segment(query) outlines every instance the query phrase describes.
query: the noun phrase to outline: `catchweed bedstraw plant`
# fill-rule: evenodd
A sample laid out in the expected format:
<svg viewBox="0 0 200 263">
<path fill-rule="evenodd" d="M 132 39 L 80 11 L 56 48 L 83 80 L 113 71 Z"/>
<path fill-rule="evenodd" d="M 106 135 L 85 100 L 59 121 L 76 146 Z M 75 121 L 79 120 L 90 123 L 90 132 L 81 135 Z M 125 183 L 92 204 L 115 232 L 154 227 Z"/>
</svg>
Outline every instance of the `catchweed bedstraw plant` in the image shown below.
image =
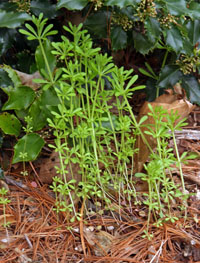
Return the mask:
<svg viewBox="0 0 200 263">
<path fill-rule="evenodd" d="M 26 167 L 25 163 L 26 164 L 24 160 L 27 158 L 27 152 L 25 150 L 27 146 L 27 138 L 25 135 L 24 139 L 25 138 L 24 148 L 23 151 L 19 153 L 19 157 L 23 160 L 23 171 L 20 173 L 24 176 L 27 176 L 28 174 L 28 170 L 27 172 Z M 26 116 L 24 119 L 26 123 L 26 126 L 23 127 L 23 129 L 26 134 L 27 135 L 32 132 L 32 118 L 30 116 Z"/>
<path fill-rule="evenodd" d="M 52 47 L 51 53 L 56 57 L 59 67 L 52 72 L 50 68 L 49 61 L 45 51 L 45 41 L 48 41 L 47 36 L 56 34 L 51 25 L 44 27 L 47 22 L 41 14 L 39 18 L 33 17 L 32 22 L 36 25 L 36 30 L 28 24 L 25 25 L 29 31 L 21 30 L 21 33 L 26 34 L 30 40 L 38 39 L 45 63 L 45 69 L 40 69 L 45 79 L 36 81 L 42 84 L 44 89 L 54 87 L 60 102 L 56 110 L 52 111 L 53 119 L 48 118 L 49 125 L 54 129 L 55 145 L 50 145 L 59 154 L 60 164 L 57 168 L 57 172 L 60 177 L 60 181 L 55 177 L 52 188 L 57 196 L 56 200 L 57 212 L 65 210 L 73 214 L 72 219 L 79 218 L 75 200 L 77 197 L 82 199 L 91 198 L 96 202 L 100 199 L 104 200 L 106 206 L 109 207 L 112 198 L 119 197 L 119 208 L 121 204 L 121 200 L 126 200 L 130 201 L 136 194 L 132 180 L 133 176 L 133 160 L 135 139 L 134 135 L 140 133 L 140 130 L 128 101 L 129 98 L 135 90 L 144 88 L 144 86 L 132 87 L 138 76 L 132 76 L 132 70 L 118 69 L 114 64 L 111 57 L 100 53 L 100 48 L 93 48 L 91 39 L 86 30 L 82 30 L 82 24 L 77 27 L 69 23 L 69 26 L 64 26 L 64 30 L 72 36 L 72 42 L 64 36 L 61 37 L 62 41 L 51 43 Z M 118 115 L 111 112 L 114 105 L 118 111 Z M 79 176 L 73 170 L 74 165 L 79 167 L 78 172 Z M 113 97 L 115 102 L 113 106 L 109 102 Z M 132 133 L 133 137 L 128 136 Z M 62 202 L 65 201 L 66 205 Z"/>
<path fill-rule="evenodd" d="M 144 204 L 149 207 L 148 224 L 145 234 L 150 238 L 149 225 L 152 216 L 156 221 L 157 225 L 169 220 L 173 221 L 177 219 L 173 214 L 171 200 L 177 197 L 182 199 L 187 198 L 181 167 L 181 162 L 186 159 L 185 155 L 179 156 L 174 133 L 175 129 L 180 129 L 185 123 L 179 120 L 176 114 L 168 114 L 163 109 L 151 108 L 149 115 L 154 117 L 155 125 L 149 127 L 146 133 L 154 138 L 157 143 L 157 151 L 152 150 L 140 128 L 147 117 L 145 115 L 138 123 L 128 100 L 136 90 L 144 88 L 144 86 L 133 87 L 138 77 L 132 75 L 133 71 L 118 67 L 113 64 L 112 58 L 100 53 L 100 48 L 93 48 L 91 39 L 86 30 L 82 30 L 81 24 L 77 27 L 70 24 L 64 27 L 65 32 L 71 35 L 71 42 L 66 36 L 61 36 L 61 42 L 50 43 L 52 55 L 57 62 L 57 67 L 51 69 L 50 62 L 45 49 L 45 41 L 48 41 L 47 37 L 56 33 L 49 24 L 45 29 L 46 21 L 41 14 L 39 18 L 33 17 L 32 22 L 36 25 L 36 30 L 28 24 L 24 25 L 29 31 L 21 30 L 22 33 L 28 35 L 29 40 L 38 40 L 45 65 L 45 69 L 40 69 L 44 78 L 35 82 L 42 84 L 42 89 L 54 88 L 59 100 L 58 107 L 51 111 L 53 117 L 48 119 L 49 126 L 54 129 L 55 144 L 50 146 L 58 153 L 60 164 L 56 167 L 58 176 L 54 178 L 52 188 L 56 195 L 55 210 L 57 214 L 61 211 L 66 213 L 67 221 L 79 220 L 83 215 L 79 213 L 77 202 L 81 200 L 92 199 L 96 205 L 100 199 L 112 213 L 111 200 L 118 201 L 119 213 L 120 214 L 122 204 L 128 204 L 131 212 L 131 202 L 137 200 L 137 194 L 133 184 L 134 166 L 135 139 L 139 134 L 151 152 L 150 161 L 145 167 L 147 173 L 138 173 L 137 176 L 148 182 L 149 192 L 145 194 Z M 166 168 L 170 172 L 172 164 L 176 164 L 180 172 L 182 190 L 173 182 L 173 178 L 166 174 Z M 173 136 L 177 158 L 173 155 L 172 150 L 167 148 L 167 140 Z M 163 121 L 166 117 L 168 122 Z M 78 167 L 75 172 L 74 166 Z M 115 113 L 112 111 L 115 106 Z"/>
<path fill-rule="evenodd" d="M 154 108 L 149 104 L 150 113 L 147 114 L 154 118 L 154 124 L 149 124 L 145 133 L 153 137 L 157 144 L 157 148 L 150 156 L 150 160 L 148 164 L 144 166 L 146 173 L 137 173 L 135 176 L 140 178 L 148 183 L 149 191 L 143 194 L 146 199 L 142 202 L 149 207 L 147 228 L 144 235 L 151 239 L 151 234 L 148 232 L 149 228 L 149 224 L 152 217 L 156 220 L 156 226 L 162 225 L 163 222 L 169 221 L 173 222 L 179 218 L 173 215 L 172 200 L 180 198 L 186 214 L 187 208 L 185 201 L 190 196 L 186 193 L 181 163 L 193 156 L 186 156 L 188 153 L 184 153 L 180 158 L 175 136 L 175 130 L 181 130 L 182 127 L 186 125 L 185 119 L 179 120 L 178 112 L 174 113 L 173 111 L 169 114 L 166 110 L 161 107 L 156 107 Z M 176 185 L 173 180 L 171 173 L 173 169 L 172 165 L 177 167 L 179 169 L 181 180 L 181 185 Z M 172 148 L 168 148 L 168 139 L 172 137 L 176 154 L 175 158 Z M 178 210 L 178 203 L 176 208 Z"/>
<path fill-rule="evenodd" d="M 6 196 L 8 192 L 8 191 L 5 187 L 1 187 L 3 188 L 0 188 L 0 203 L 3 207 L 3 217 L 4 221 L 3 226 L 5 229 L 9 224 L 9 222 L 7 222 L 6 217 L 6 205 L 10 203 L 12 201 L 7 198 L 6 197 Z"/>
</svg>

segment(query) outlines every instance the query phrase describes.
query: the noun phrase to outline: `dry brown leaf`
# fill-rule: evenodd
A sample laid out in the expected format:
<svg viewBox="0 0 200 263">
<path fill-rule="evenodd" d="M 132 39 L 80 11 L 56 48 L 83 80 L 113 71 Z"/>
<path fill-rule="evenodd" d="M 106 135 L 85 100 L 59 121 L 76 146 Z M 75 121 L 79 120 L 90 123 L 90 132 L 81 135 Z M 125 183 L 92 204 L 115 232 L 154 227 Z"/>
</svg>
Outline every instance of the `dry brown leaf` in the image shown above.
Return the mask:
<svg viewBox="0 0 200 263">
<path fill-rule="evenodd" d="M 34 89 L 38 89 L 40 86 L 41 85 L 34 82 L 32 81 L 35 79 L 40 79 L 42 78 L 39 72 L 38 71 L 32 74 L 28 74 L 23 72 L 21 72 L 17 70 L 14 71 L 18 74 L 18 75 L 23 85 L 28 86 Z"/>
<path fill-rule="evenodd" d="M 170 113 L 173 112 L 177 112 L 180 117 L 178 120 L 179 121 L 184 118 L 188 116 L 190 112 L 196 107 L 184 98 L 178 99 L 180 98 L 180 94 L 173 94 L 173 90 L 167 90 L 167 93 L 162 95 L 159 97 L 153 102 L 145 102 L 140 111 L 138 117 L 138 121 L 144 116 L 149 114 L 150 110 L 148 106 L 150 104 L 154 109 L 156 106 L 161 107 L 161 106 Z M 144 164 L 147 160 L 150 152 L 146 143 L 142 140 L 141 136 L 138 136 L 136 143 L 136 147 L 139 149 L 137 154 L 135 156 L 135 166 L 136 172 L 138 172 L 142 170 Z M 150 136 L 149 135 L 145 135 L 144 133 L 147 129 L 146 127 L 142 127 L 141 130 L 145 136 L 146 139 L 149 144 L 149 145 L 153 150 L 156 146 L 156 140 Z M 153 117 L 149 116 L 148 115 L 148 119 L 142 124 L 145 125 L 150 124 L 154 124 L 154 120 Z"/>
<path fill-rule="evenodd" d="M 84 236 L 88 243 L 93 249 L 96 256 L 104 256 L 108 253 L 111 248 L 112 245 L 115 238 L 115 237 L 105 231 L 97 231 L 99 232 L 92 231 L 88 228 L 84 227 Z"/>
<path fill-rule="evenodd" d="M 60 161 L 59 156 L 57 152 L 53 151 L 49 158 L 45 159 L 44 158 L 42 162 L 40 165 L 40 169 L 39 176 L 42 183 L 44 183 L 51 184 L 54 176 L 59 176 L 58 172 L 57 174 L 56 171 L 55 166 L 60 167 Z M 71 163 L 69 167 L 69 164 L 66 169 L 68 172 L 66 175 L 67 178 L 65 179 L 68 181 L 72 179 L 72 175 L 73 173 L 73 178 L 78 182 L 76 183 L 80 182 L 81 178 L 81 176 L 79 172 L 80 169 L 79 164 L 75 164 Z"/>
</svg>

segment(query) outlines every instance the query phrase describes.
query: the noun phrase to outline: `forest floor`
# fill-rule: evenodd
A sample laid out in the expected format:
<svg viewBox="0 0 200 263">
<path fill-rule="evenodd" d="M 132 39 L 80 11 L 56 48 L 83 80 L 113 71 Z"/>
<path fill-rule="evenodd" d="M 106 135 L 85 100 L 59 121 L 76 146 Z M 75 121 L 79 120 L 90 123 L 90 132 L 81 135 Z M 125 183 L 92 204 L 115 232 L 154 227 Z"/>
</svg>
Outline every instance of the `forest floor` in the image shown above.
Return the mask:
<svg viewBox="0 0 200 263">
<path fill-rule="evenodd" d="M 112 214 L 105 211 L 101 215 L 95 208 L 92 214 L 88 214 L 78 222 L 68 223 L 68 218 L 64 212 L 57 215 L 53 208 L 55 203 L 55 199 L 53 194 L 47 183 L 42 182 L 38 170 L 38 161 L 25 165 L 30 175 L 25 177 L 20 173 L 23 169 L 22 165 L 11 165 L 10 162 L 13 150 L 8 147 L 3 149 L 0 155 L 0 161 L 1 167 L 6 167 L 1 178 L 1 187 L 3 186 L 10 191 L 6 197 L 11 201 L 6 205 L 4 213 L 2 204 L 0 207 L 0 262 L 21 263 L 35 262 L 62 263 L 90 263 L 97 262 L 101 263 L 106 262 L 125 263 L 131 262 L 144 263 L 163 263 L 200 262 L 200 229 L 199 225 L 200 219 L 200 159 L 193 160 L 183 165 L 183 169 L 186 188 L 189 193 L 196 193 L 187 201 L 187 214 L 186 219 L 181 215 L 177 215 L 180 219 L 172 223 L 167 223 L 157 227 L 151 223 L 148 231 L 154 235 L 150 240 L 143 237 L 143 232 L 146 227 L 148 210 L 145 206 L 132 204 L 131 208 L 117 210 Z M 200 110 L 198 107 L 189 115 L 188 122 L 188 126 L 184 128 L 185 133 L 182 133 L 177 140 L 178 146 L 180 151 L 192 151 L 198 153 L 200 150 Z M 92 203 L 88 200 L 85 204 L 77 204 L 82 211 L 85 205 L 93 209 Z M 180 179 L 178 173 L 173 175 L 175 180 L 179 183 Z M 5 228 L 3 225 L 5 218 L 9 225 Z M 44 158 L 41 154 L 40 161 L 40 168 Z M 175 213 L 181 213 L 180 210 L 173 209 Z M 45 152 L 46 157 L 51 153 Z M 143 186 L 140 191 L 145 191 Z M 113 203 L 113 207 L 118 205 Z M 176 205 L 176 199 L 173 204 Z"/>
</svg>

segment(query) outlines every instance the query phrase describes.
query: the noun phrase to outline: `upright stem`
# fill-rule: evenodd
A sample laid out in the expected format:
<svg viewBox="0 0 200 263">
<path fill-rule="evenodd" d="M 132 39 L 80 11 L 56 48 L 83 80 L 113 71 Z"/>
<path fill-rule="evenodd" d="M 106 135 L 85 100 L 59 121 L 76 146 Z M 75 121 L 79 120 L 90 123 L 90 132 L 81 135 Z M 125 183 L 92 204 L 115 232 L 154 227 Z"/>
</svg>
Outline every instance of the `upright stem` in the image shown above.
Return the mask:
<svg viewBox="0 0 200 263">
<path fill-rule="evenodd" d="M 47 59 L 44 49 L 42 42 L 40 39 L 38 39 L 39 43 L 42 53 L 45 63 L 45 64 L 47 68 L 50 79 L 50 80 L 52 84 L 52 86 L 54 82 L 52 73 Z"/>
</svg>

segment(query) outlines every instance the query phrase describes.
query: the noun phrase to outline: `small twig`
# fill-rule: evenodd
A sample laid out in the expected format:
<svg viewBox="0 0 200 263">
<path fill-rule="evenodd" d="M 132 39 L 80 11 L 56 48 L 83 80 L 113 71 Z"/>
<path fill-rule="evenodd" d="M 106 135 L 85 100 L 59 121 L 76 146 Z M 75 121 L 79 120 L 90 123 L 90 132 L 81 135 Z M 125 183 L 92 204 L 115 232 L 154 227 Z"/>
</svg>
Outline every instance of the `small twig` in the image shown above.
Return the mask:
<svg viewBox="0 0 200 263">
<path fill-rule="evenodd" d="M 151 260 L 150 263 L 154 263 L 154 262 L 158 263 L 159 261 L 160 256 L 162 252 L 162 248 L 164 244 L 165 244 L 167 240 L 163 241 L 162 241 L 160 246 L 158 250 Z M 154 261 L 155 260 L 157 261 Z"/>
<path fill-rule="evenodd" d="M 84 234 L 83 223 L 83 215 L 85 203 L 85 197 L 82 203 L 81 210 L 80 228 L 80 232 L 81 242 L 84 254 L 85 258 L 86 256 L 86 250 L 84 238 Z"/>
</svg>

